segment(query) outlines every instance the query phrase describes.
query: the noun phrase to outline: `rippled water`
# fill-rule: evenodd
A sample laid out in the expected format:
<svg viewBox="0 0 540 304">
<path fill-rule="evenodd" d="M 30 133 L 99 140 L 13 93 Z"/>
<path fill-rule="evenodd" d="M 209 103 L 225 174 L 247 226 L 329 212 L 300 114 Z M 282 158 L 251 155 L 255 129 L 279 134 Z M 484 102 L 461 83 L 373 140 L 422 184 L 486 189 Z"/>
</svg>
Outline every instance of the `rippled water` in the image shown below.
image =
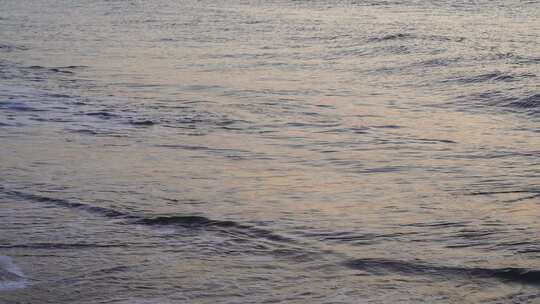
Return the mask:
<svg viewBox="0 0 540 304">
<path fill-rule="evenodd" d="M 268 1 L 72 0 L 30 1 L 2 0 L 0 10 L 0 303 L 523 303 L 540 303 L 540 135 L 540 4 L 536 1 L 505 0 L 453 1 L 342 1 L 272 0 Z"/>
</svg>

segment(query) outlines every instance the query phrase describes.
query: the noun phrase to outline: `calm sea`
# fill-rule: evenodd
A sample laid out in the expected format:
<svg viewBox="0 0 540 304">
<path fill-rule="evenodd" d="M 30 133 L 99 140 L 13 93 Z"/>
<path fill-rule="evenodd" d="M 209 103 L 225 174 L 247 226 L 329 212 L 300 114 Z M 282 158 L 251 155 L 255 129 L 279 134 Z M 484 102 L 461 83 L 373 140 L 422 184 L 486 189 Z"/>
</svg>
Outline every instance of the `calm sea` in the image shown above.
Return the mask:
<svg viewBox="0 0 540 304">
<path fill-rule="evenodd" d="M 227 0 L 221 1 L 199 0 L 0 0 L 0 304 L 326 303 L 540 303 L 540 2 L 521 0 Z"/>
</svg>

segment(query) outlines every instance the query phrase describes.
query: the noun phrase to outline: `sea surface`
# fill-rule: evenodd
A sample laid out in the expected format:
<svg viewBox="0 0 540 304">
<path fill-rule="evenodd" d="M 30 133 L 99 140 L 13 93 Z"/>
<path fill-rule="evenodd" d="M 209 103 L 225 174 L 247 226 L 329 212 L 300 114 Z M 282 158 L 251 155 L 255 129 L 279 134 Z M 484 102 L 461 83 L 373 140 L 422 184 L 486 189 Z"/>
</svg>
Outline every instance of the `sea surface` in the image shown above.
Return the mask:
<svg viewBox="0 0 540 304">
<path fill-rule="evenodd" d="M 0 0 L 0 304 L 316 303 L 540 303 L 540 2 L 535 0 L 119 0 Z"/>
</svg>

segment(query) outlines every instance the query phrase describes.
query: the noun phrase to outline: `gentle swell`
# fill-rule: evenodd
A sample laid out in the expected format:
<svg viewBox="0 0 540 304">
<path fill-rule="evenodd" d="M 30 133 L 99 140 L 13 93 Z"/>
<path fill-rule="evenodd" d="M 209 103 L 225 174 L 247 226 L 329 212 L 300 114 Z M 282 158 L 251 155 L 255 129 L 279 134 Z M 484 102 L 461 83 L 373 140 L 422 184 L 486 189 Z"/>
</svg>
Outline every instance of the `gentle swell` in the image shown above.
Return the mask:
<svg viewBox="0 0 540 304">
<path fill-rule="evenodd" d="M 176 225 L 186 227 L 226 227 L 242 227 L 238 223 L 231 221 L 224 221 L 212 220 L 202 216 L 160 216 L 152 218 L 143 218 L 134 222 L 138 224 L 149 225 Z"/>
<path fill-rule="evenodd" d="M 534 285 L 540 285 L 540 270 L 527 269 L 523 268 L 485 268 L 475 267 L 471 268 L 452 266 L 447 266 L 433 265 L 404 261 L 380 259 L 356 259 L 345 262 L 344 265 L 352 269 L 365 271 L 370 273 L 377 274 L 394 273 L 406 275 L 428 276 L 439 277 L 455 277 L 487 279 L 491 278 L 510 282 Z"/>
<path fill-rule="evenodd" d="M 31 243 L 29 244 L 20 244 L 4 245 L 0 245 L 0 249 L 48 249 L 46 250 L 55 249 L 61 250 L 66 249 L 75 249 L 98 248 L 109 248 L 128 247 L 124 244 L 104 244 L 82 243 Z"/>
<path fill-rule="evenodd" d="M 26 67 L 29 69 L 50 72 L 54 73 L 67 74 L 74 74 L 74 70 L 80 69 L 82 68 L 86 68 L 86 66 L 77 66 L 73 65 L 69 66 L 51 67 L 47 67 L 37 65 Z"/>
<path fill-rule="evenodd" d="M 489 73 L 481 74 L 473 76 L 465 77 L 460 77 L 445 81 L 443 82 L 454 82 L 462 84 L 473 84 L 487 82 L 511 82 L 523 80 L 529 78 L 533 78 L 537 76 L 531 73 L 517 74 L 506 72 L 497 71 Z"/>
<path fill-rule="evenodd" d="M 8 52 L 21 51 L 28 50 L 28 48 L 23 46 L 14 45 L 10 44 L 4 44 L 0 43 L 0 51 L 4 52 Z"/>
<path fill-rule="evenodd" d="M 532 108 L 540 108 L 540 93 L 536 94 L 525 97 L 518 100 L 510 103 L 509 105 L 510 107 L 519 108 L 531 109 Z"/>
<path fill-rule="evenodd" d="M 136 215 L 109 208 L 89 205 L 85 203 L 68 201 L 69 200 L 48 197 L 14 190 L 6 190 L 0 186 L 0 192 L 21 199 L 50 204 L 61 207 L 80 210 L 113 219 L 121 219 L 126 221 L 124 223 L 151 226 L 174 226 L 193 229 L 200 229 L 225 231 L 233 234 L 256 238 L 261 238 L 277 242 L 295 242 L 291 239 L 277 234 L 269 230 L 249 225 L 227 220 L 214 220 L 203 216 L 193 215 L 183 215 L 161 216 L 150 217 L 142 215 Z"/>
<path fill-rule="evenodd" d="M 523 112 L 527 112 L 531 114 L 536 114 L 540 113 L 540 93 L 536 93 L 522 94 L 517 96 L 505 91 L 488 91 L 486 92 L 478 93 L 467 96 L 461 96 L 458 98 L 470 104 L 470 102 L 474 103 L 472 105 L 482 109 L 486 106 L 494 106 L 508 109 L 514 111 Z"/>
<path fill-rule="evenodd" d="M 148 217 L 143 215 L 135 215 L 107 208 L 94 206 L 82 203 L 53 198 L 17 191 L 8 191 L 0 186 L 0 192 L 26 200 L 52 204 L 62 207 L 82 210 L 110 218 L 126 220 L 122 223 L 128 224 L 152 226 L 173 226 L 186 228 L 218 231 L 255 239 L 263 239 L 279 243 L 294 244 L 299 242 L 268 230 L 230 220 L 216 220 L 196 215 L 181 215 Z M 371 258 L 346 260 L 342 265 L 352 269 L 362 271 L 377 275 L 396 274 L 450 278 L 460 278 L 497 279 L 502 281 L 532 285 L 540 285 L 540 270 L 521 268 L 490 268 L 435 265 L 425 263 Z M 13 288 L 14 284 L 24 284 L 24 278 L 18 271 L 10 271 L 8 267 L 1 267 L 5 265 L 12 265 L 9 261 L 0 257 L 0 290 L 4 288 Z M 36 244 L 8 245 L 0 247 L 4 248 L 65 249 L 92 247 L 96 244 L 50 244 L 38 243 Z M 103 244 L 104 247 L 109 247 L 114 245 Z"/>
<path fill-rule="evenodd" d="M 378 37 L 373 37 L 369 39 L 368 40 L 368 41 L 373 42 L 378 42 L 395 40 L 399 40 L 415 38 L 417 36 L 407 33 L 399 33 L 395 34 L 389 34 Z"/>
<path fill-rule="evenodd" d="M 67 200 L 43 196 L 24 192 L 14 190 L 6 191 L 0 186 L 0 190 L 5 194 L 28 200 L 39 202 L 52 204 L 63 207 L 77 209 L 87 211 L 87 212 L 100 214 L 110 218 L 129 217 L 127 214 L 113 209 L 103 207 L 93 206 L 86 204 L 78 202 L 72 202 Z"/>
</svg>

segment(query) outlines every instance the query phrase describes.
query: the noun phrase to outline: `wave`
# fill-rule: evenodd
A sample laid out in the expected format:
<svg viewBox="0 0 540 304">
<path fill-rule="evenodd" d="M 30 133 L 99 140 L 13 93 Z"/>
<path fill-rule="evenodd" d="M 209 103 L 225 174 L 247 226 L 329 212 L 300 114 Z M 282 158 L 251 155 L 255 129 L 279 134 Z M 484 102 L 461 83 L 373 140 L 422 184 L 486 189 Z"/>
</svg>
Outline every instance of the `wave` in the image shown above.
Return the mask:
<svg viewBox="0 0 540 304">
<path fill-rule="evenodd" d="M 487 82 L 514 82 L 536 77 L 536 75 L 531 73 L 526 73 L 518 74 L 507 72 L 497 71 L 492 72 L 480 74 L 479 75 L 458 77 L 443 81 L 444 83 L 453 82 L 461 84 L 473 84 Z"/>
<path fill-rule="evenodd" d="M 78 202 L 74 202 L 62 199 L 57 198 L 53 198 L 35 194 L 23 192 L 15 190 L 7 190 L 0 186 L 0 191 L 8 195 L 16 197 L 20 199 L 30 200 L 37 202 L 53 204 L 57 206 L 81 210 L 88 212 L 105 216 L 111 218 L 127 218 L 129 217 L 126 213 L 116 210 L 109 208 L 102 207 L 90 205 L 84 203 Z"/>
<path fill-rule="evenodd" d="M 529 109 L 536 108 L 540 108 L 540 93 L 536 94 L 535 94 L 521 98 L 508 104 L 509 107 L 520 108 Z"/>
<path fill-rule="evenodd" d="M 314 254 L 319 255 L 319 250 L 313 251 L 306 247 L 307 243 L 281 235 L 267 229 L 231 220 L 218 220 L 199 215 L 165 215 L 153 216 L 133 214 L 109 208 L 94 206 L 88 204 L 43 196 L 19 191 L 7 190 L 0 186 L 0 192 L 22 199 L 51 204 L 60 207 L 75 209 L 100 215 L 109 218 L 123 220 L 118 223 L 129 225 L 160 226 L 173 226 L 194 231 L 201 230 L 225 233 L 233 236 L 241 241 L 250 240 L 263 240 L 270 241 L 277 246 L 273 249 L 272 253 L 279 256 L 284 256 L 300 259 L 312 259 Z M 495 279 L 510 283 L 518 283 L 530 285 L 540 285 L 540 270 L 521 268 L 493 268 L 471 267 L 436 265 L 415 261 L 407 261 L 372 258 L 348 259 L 340 264 L 348 268 L 365 272 L 375 275 L 396 274 L 411 276 L 424 276 L 448 279 Z M 54 243 L 32 243 L 30 244 L 16 244 L 0 246 L 0 248 L 51 249 L 83 249 L 93 247 L 116 247 L 129 246 L 125 244 Z M 0 284 L 0 289 L 16 286 L 25 286 L 24 276 L 7 260 L 8 267 L 1 267 L 4 260 L 0 256 L 0 281 L 6 281 Z M 337 237 L 338 241 L 342 239 L 347 241 L 356 240 L 359 236 L 351 237 L 346 235 Z M 441 222 L 428 225 L 429 227 L 454 225 L 454 223 Z M 332 241 L 335 237 L 325 237 L 320 240 Z M 373 237 L 365 235 L 358 238 L 363 239 Z M 327 254 L 334 251 L 326 251 Z"/>
<path fill-rule="evenodd" d="M 87 112 L 82 114 L 82 115 L 91 116 L 96 116 L 100 118 L 105 119 L 115 118 L 119 117 L 119 115 L 111 112 L 105 111 L 95 111 L 93 112 Z"/>
<path fill-rule="evenodd" d="M 74 74 L 74 70 L 83 69 L 83 68 L 87 68 L 87 66 L 78 66 L 74 65 L 66 66 L 52 67 L 48 67 L 37 65 L 32 65 L 34 66 L 29 66 L 26 68 L 33 70 L 38 70 L 56 73 L 67 74 Z"/>
<path fill-rule="evenodd" d="M 28 243 L 25 244 L 0 245 L 0 249 L 75 249 L 98 248 L 109 248 L 128 247 L 124 244 L 104 244 L 82 243 Z"/>
<path fill-rule="evenodd" d="M 51 204 L 60 207 L 80 210 L 112 219 L 116 219 L 125 220 L 124 224 L 132 224 L 150 226 L 173 226 L 192 229 L 217 230 L 231 234 L 273 241 L 283 243 L 293 243 L 293 239 L 277 234 L 269 230 L 258 227 L 229 220 L 216 220 L 197 215 L 171 215 L 149 216 L 133 214 L 109 208 L 92 205 L 80 202 L 75 202 L 63 199 L 55 198 L 13 190 L 7 190 L 0 186 L 0 192 L 22 199 Z M 38 247 L 47 247 L 47 244 L 33 244 Z"/>
<path fill-rule="evenodd" d="M 25 102 L 15 101 L 16 102 L 9 101 L 7 102 L 3 101 L 5 102 L 0 102 L 0 109 L 1 109 L 13 112 L 44 112 L 48 110 L 44 109 L 43 109 L 30 106 L 29 103 Z"/>
<path fill-rule="evenodd" d="M 414 39 L 418 39 L 427 41 L 438 42 L 462 42 L 466 40 L 466 37 L 454 36 L 430 35 L 419 35 L 408 33 L 395 33 L 393 34 L 385 34 L 380 36 L 370 37 L 366 40 L 369 42 L 376 42 L 397 41 Z"/>
<path fill-rule="evenodd" d="M 381 42 L 385 41 L 398 40 L 411 39 L 416 38 L 416 36 L 412 34 L 406 33 L 398 33 L 394 34 L 387 34 L 382 36 L 369 38 L 368 41 L 371 42 Z"/>
<path fill-rule="evenodd" d="M 492 90 L 458 97 L 458 104 L 462 104 L 468 108 L 472 107 L 484 109 L 486 106 L 500 108 L 515 112 L 520 112 L 535 115 L 540 113 L 540 93 L 534 92 L 524 92 L 519 95 L 513 94 L 509 92 L 496 90 Z"/>
<path fill-rule="evenodd" d="M 144 218 L 136 221 L 137 224 L 152 225 L 176 225 L 186 227 L 209 227 L 213 226 L 218 227 L 242 227 L 238 223 L 231 221 L 224 221 L 212 220 L 208 218 L 201 216 L 157 216 L 159 217 L 148 218 Z"/>
<path fill-rule="evenodd" d="M 158 123 L 158 122 L 151 120 L 144 119 L 142 120 L 131 120 L 130 119 L 129 124 L 136 126 L 150 126 L 157 125 Z"/>
<path fill-rule="evenodd" d="M 0 43 L 0 51 L 2 52 L 6 52 L 23 51 L 28 50 L 28 48 L 24 46 L 15 45 L 11 44 L 6 44 Z"/>
<path fill-rule="evenodd" d="M 357 259 L 346 261 L 343 265 L 349 268 L 363 271 L 375 274 L 381 274 L 392 273 L 396 274 L 421 276 L 444 277 L 455 277 L 485 279 L 496 279 L 508 282 L 519 283 L 531 285 L 540 285 L 540 270 L 521 268 L 488 268 L 474 267 L 470 268 L 455 266 L 446 266 L 425 264 L 406 261 L 368 258 L 366 259 Z"/>
</svg>

